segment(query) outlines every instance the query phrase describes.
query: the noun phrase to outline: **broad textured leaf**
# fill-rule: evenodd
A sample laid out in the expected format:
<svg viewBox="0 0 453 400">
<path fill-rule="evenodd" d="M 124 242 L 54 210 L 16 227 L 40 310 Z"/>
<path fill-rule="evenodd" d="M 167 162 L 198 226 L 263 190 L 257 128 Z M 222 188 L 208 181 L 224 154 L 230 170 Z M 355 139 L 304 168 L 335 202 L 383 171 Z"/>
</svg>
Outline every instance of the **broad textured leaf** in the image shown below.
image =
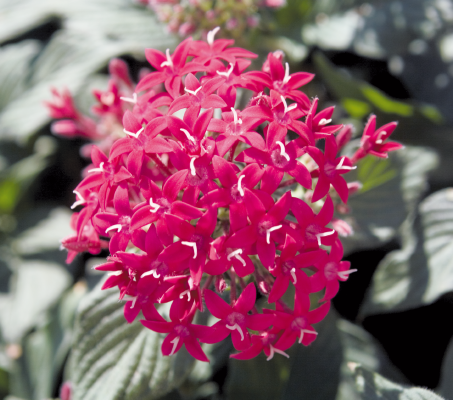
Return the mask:
<svg viewBox="0 0 453 400">
<path fill-rule="evenodd" d="M 351 252 L 358 249 L 376 247 L 394 238 L 404 221 L 415 212 L 418 200 L 426 189 L 427 174 L 437 166 L 437 157 L 432 150 L 416 147 L 408 147 L 403 150 L 390 154 L 390 158 L 383 160 L 370 156 L 360 161 L 357 170 L 348 175 L 348 181 L 359 180 L 363 185 L 361 191 L 351 197 L 348 203 L 352 212 L 344 217 L 354 228 L 354 235 L 342 239 L 346 252 Z"/>
<path fill-rule="evenodd" d="M 102 398 L 103 400 L 118 399 L 130 400 L 155 399 L 167 393 L 183 382 L 195 360 L 182 349 L 176 355 L 169 357 L 162 356 L 161 350 L 162 336 L 145 328 L 137 321 L 128 325 L 123 314 L 123 305 L 117 301 L 118 295 L 117 291 L 101 291 L 99 286 L 83 299 L 78 311 L 73 348 L 68 374 L 75 387 L 74 400 L 92 400 Z"/>
<path fill-rule="evenodd" d="M 400 385 L 390 381 L 378 374 L 370 371 L 355 363 L 350 363 L 349 366 L 355 382 L 355 387 L 360 396 L 359 398 L 363 400 L 441 400 L 443 398 L 426 389 L 415 387 L 409 387 Z"/>
<path fill-rule="evenodd" d="M 409 222 L 404 231 L 402 249 L 389 253 L 381 263 L 375 273 L 371 287 L 361 310 L 361 315 L 367 315 L 385 312 L 401 311 L 432 303 L 445 293 L 453 291 L 453 198 L 452 193 L 453 189 L 449 188 L 435 193 L 423 201 L 419 207 L 420 217 L 416 219 L 414 229 Z"/>
<path fill-rule="evenodd" d="M 10 292 L 6 295 L 1 296 L 0 300 L 2 311 L 0 314 L 0 322 L 2 331 L 2 335 L 6 342 L 11 343 L 18 343 L 24 334 L 43 318 L 44 314 L 51 306 L 55 304 L 65 290 L 71 283 L 71 278 L 68 272 L 61 266 L 55 263 L 45 262 L 34 260 L 27 261 L 18 259 L 12 259 L 10 263 L 14 273 L 10 280 Z"/>
</svg>

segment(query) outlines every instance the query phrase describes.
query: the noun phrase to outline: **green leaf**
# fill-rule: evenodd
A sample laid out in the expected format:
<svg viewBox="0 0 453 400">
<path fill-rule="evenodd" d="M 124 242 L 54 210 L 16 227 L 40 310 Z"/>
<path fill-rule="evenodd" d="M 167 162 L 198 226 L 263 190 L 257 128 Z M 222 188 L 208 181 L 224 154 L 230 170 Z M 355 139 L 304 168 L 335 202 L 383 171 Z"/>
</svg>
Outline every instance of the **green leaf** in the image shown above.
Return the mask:
<svg viewBox="0 0 453 400">
<path fill-rule="evenodd" d="M 370 371 L 355 363 L 349 363 L 349 367 L 355 382 L 355 387 L 362 400 L 442 400 L 442 398 L 429 390 L 421 388 L 404 386 L 391 382 L 380 375 Z"/>
<path fill-rule="evenodd" d="M 432 303 L 444 294 L 453 291 L 453 189 L 449 188 L 435 193 L 424 200 L 419 207 L 420 217 L 415 220 L 414 228 L 409 220 L 404 230 L 402 249 L 389 253 L 379 265 L 375 273 L 372 284 L 361 310 L 361 315 L 367 315 L 385 312 L 392 312 L 401 311 L 418 307 Z"/>
<path fill-rule="evenodd" d="M 68 372 L 69 378 L 74 384 L 74 400 L 117 399 L 132 400 L 155 399 L 169 392 L 182 383 L 193 365 L 194 360 L 183 348 L 174 356 L 164 357 L 161 352 L 162 336 L 143 327 L 137 320 L 131 324 L 126 323 L 123 313 L 123 305 L 117 301 L 118 294 L 115 290 L 101 291 L 99 285 L 83 299 L 78 310 L 74 338 L 74 343 Z"/>
<path fill-rule="evenodd" d="M 50 307 L 56 303 L 71 281 L 71 277 L 67 271 L 59 265 L 55 263 L 33 260 L 27 261 L 19 259 L 11 259 L 10 264 L 11 268 L 14 272 L 10 280 L 10 292 L 0 298 L 0 303 L 3 311 L 0 314 L 0 325 L 2 332 L 2 336 L 7 343 L 19 343 L 24 334 L 37 323 L 42 320 L 44 314 Z"/>
<path fill-rule="evenodd" d="M 384 244 L 396 236 L 404 221 L 414 213 L 418 202 L 421 196 L 426 189 L 426 180 L 428 172 L 435 168 L 437 164 L 437 158 L 434 151 L 418 147 L 408 147 L 403 150 L 390 154 L 388 159 L 380 159 L 370 156 L 360 161 L 356 170 L 348 174 L 348 180 L 353 181 L 357 180 L 362 183 L 363 187 L 357 194 L 351 196 L 348 205 L 351 209 L 351 213 L 340 217 L 349 222 L 355 231 L 354 235 L 342 239 L 346 252 L 349 253 L 355 250 L 374 247 Z"/>
</svg>

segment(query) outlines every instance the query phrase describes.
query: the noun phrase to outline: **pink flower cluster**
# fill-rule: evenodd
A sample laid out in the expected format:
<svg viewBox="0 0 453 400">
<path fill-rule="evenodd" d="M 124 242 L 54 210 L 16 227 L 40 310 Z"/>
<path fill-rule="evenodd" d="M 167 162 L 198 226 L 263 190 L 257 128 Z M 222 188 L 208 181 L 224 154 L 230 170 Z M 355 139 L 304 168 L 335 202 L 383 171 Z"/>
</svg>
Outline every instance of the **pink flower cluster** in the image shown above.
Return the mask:
<svg viewBox="0 0 453 400">
<path fill-rule="evenodd" d="M 335 207 L 347 202 L 349 194 L 357 189 L 357 183 L 347 184 L 343 176 L 355 168 L 354 163 L 369 153 L 385 158 L 387 152 L 399 148 L 399 144 L 385 141 L 397 125 L 391 122 L 376 131 L 375 116 L 370 117 L 359 148 L 352 159 L 337 154 L 352 137 L 351 126 L 331 125 L 333 106 L 318 112 L 318 99 L 310 100 L 299 88 L 311 81 L 314 75 L 303 72 L 290 73 L 288 64 L 282 64 L 282 52 L 270 53 L 261 71 L 246 71 L 256 54 L 232 46 L 231 40 L 214 40 L 215 31 L 209 33 L 207 42 L 185 39 L 172 54 L 146 49 L 146 58 L 156 71 L 143 76 L 134 90 L 125 63 L 115 59 L 110 66 L 112 78 L 107 92 L 96 92 L 98 122 L 81 115 L 75 108 L 69 94 L 63 93 L 49 106 L 54 117 L 66 118 L 53 124 L 53 131 L 71 137 L 77 135 L 88 138 L 102 147 L 91 145 L 91 165 L 85 170 L 84 177 L 74 192 L 77 196 L 73 208 L 82 206 L 81 210 L 73 215 L 72 224 L 77 234 L 62 241 L 62 246 L 69 250 L 68 263 L 80 252 L 99 253 L 102 248 L 109 248 L 110 257 L 95 269 L 111 272 L 102 289 L 118 286 L 121 299 L 126 300 L 124 315 L 129 324 L 142 312 L 142 324 L 153 331 L 166 334 L 162 347 L 163 355 L 173 355 L 184 345 L 192 356 L 202 361 L 209 361 L 199 343 L 219 343 L 230 335 L 237 353 L 231 357 L 248 360 L 263 351 L 271 359 L 275 353 L 282 354 L 297 341 L 308 346 L 318 335 L 313 326 L 325 317 L 342 281 L 355 271 L 343 260 L 343 249 L 337 234 L 352 233 L 347 223 L 333 217 Z M 205 308 L 220 321 L 211 326 L 194 325 L 195 314 Z M 294 197 L 288 189 L 298 184 L 305 188 L 304 200 Z M 164 319 L 155 304 L 170 303 L 169 321 Z M 322 291 L 320 306 L 311 310 L 310 294 Z M 238 94 L 251 96 L 246 107 L 237 109 Z M 294 299 L 287 299 L 289 286 L 294 286 Z M 324 152 L 315 145 L 323 139 Z M 261 309 L 265 297 L 271 306 Z"/>
<path fill-rule="evenodd" d="M 286 4 L 286 0 L 247 0 L 235 1 L 191 0 L 139 0 L 139 2 L 146 5 L 152 9 L 160 20 L 165 23 L 169 32 L 176 33 L 183 38 L 193 34 L 205 33 L 219 25 L 239 39 L 246 32 L 258 26 L 262 20 L 260 11 L 264 9 L 274 9 L 282 7 Z"/>
</svg>

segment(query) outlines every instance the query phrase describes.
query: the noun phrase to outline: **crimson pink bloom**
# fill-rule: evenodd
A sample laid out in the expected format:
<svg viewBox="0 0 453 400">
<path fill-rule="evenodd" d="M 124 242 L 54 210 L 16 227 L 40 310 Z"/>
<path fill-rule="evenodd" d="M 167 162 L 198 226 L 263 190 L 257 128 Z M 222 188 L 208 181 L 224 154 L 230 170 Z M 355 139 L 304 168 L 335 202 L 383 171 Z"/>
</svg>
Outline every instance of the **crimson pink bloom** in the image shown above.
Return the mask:
<svg viewBox="0 0 453 400">
<path fill-rule="evenodd" d="M 319 258 L 320 254 L 316 254 L 317 252 L 306 253 L 310 255 L 303 260 L 295 257 L 299 247 L 294 240 L 288 234 L 280 256 L 276 258 L 274 268 L 270 268 L 270 271 L 276 278 L 268 298 L 268 302 L 272 303 L 280 299 L 286 291 L 291 280 L 296 289 L 302 293 L 309 294 L 311 290 L 310 282 L 308 277 L 300 268 L 306 267 L 314 263 Z"/>
<path fill-rule="evenodd" d="M 294 306 L 294 310 L 291 314 L 283 311 L 277 303 L 275 327 L 279 329 L 284 329 L 284 332 L 277 342 L 277 346 L 284 350 L 292 346 L 297 339 L 299 343 L 307 346 L 313 342 L 316 338 L 317 333 L 312 325 L 321 321 L 327 314 L 330 308 L 330 302 L 325 303 L 319 307 L 309 312 L 310 304 L 310 300 L 308 295 L 296 292 Z"/>
<path fill-rule="evenodd" d="M 306 123 L 307 127 L 311 130 L 315 138 L 318 139 L 330 136 L 337 131 L 342 128 L 342 125 L 328 125 L 332 120 L 332 116 L 334 111 L 334 107 L 327 108 L 316 114 L 317 107 L 318 103 L 318 98 L 315 98 L 313 101 L 308 114 L 306 118 Z"/>
<path fill-rule="evenodd" d="M 157 233 L 161 241 L 166 245 L 173 243 L 173 237 L 168 230 L 167 223 L 165 219 L 165 215 L 172 214 L 188 220 L 195 219 L 201 217 L 202 211 L 193 206 L 182 201 L 176 200 L 177 197 L 184 184 L 188 172 L 185 170 L 176 173 L 168 178 L 161 189 L 152 181 L 145 178 L 143 181 L 141 190 L 147 201 L 137 206 L 131 219 L 131 229 L 135 230 L 151 223 L 156 222 Z"/>
<path fill-rule="evenodd" d="M 263 204 L 256 195 L 249 190 L 245 189 L 244 201 L 251 224 L 248 226 L 234 233 L 227 241 L 226 246 L 230 248 L 237 249 L 256 244 L 258 255 L 263 265 L 267 268 L 271 267 L 274 263 L 275 257 L 275 244 L 273 238 L 277 231 L 283 227 L 282 222 L 288 213 L 291 206 L 292 197 L 290 192 L 286 192 L 267 213 Z"/>
<path fill-rule="evenodd" d="M 170 314 L 171 322 L 167 322 L 160 315 L 156 315 L 157 319 L 152 321 L 144 320 L 140 321 L 144 326 L 156 332 L 163 333 L 168 333 L 162 344 L 162 355 L 167 356 L 175 354 L 184 344 L 188 352 L 195 358 L 201 361 L 209 362 L 197 339 L 203 337 L 209 333 L 210 328 L 201 325 L 191 324 L 195 309 L 184 318 L 179 320 L 179 307 L 180 303 L 174 303 L 170 309 Z"/>
<path fill-rule="evenodd" d="M 185 64 L 191 44 L 193 38 L 188 38 L 179 44 L 171 56 L 168 48 L 165 54 L 155 49 L 145 49 L 145 55 L 148 61 L 157 71 L 150 73 L 140 80 L 137 86 L 136 91 L 138 92 L 149 89 L 164 81 L 167 92 L 174 98 L 178 97 L 181 91 L 181 77 L 186 74 L 192 72 L 205 71 L 205 67 L 201 64 L 191 63 Z"/>
<path fill-rule="evenodd" d="M 338 148 L 334 136 L 331 135 L 325 138 L 325 150 L 324 154 L 317 148 L 309 145 L 306 149 L 307 153 L 311 156 L 318 166 L 319 168 L 312 173 L 312 177 L 318 175 L 318 181 L 312 197 L 312 202 L 316 202 L 325 196 L 329 191 L 331 185 L 334 187 L 343 202 L 346 203 L 348 199 L 348 190 L 347 183 L 341 175 L 346 173 L 353 169 L 351 161 L 347 156 L 337 157 Z"/>
<path fill-rule="evenodd" d="M 318 271 L 310 277 L 313 292 L 317 292 L 325 288 L 325 293 L 323 297 L 320 301 L 327 301 L 332 299 L 337 293 L 339 289 L 339 280 L 346 281 L 350 273 L 357 271 L 356 269 L 350 269 L 350 262 L 346 261 L 341 261 L 343 257 L 343 247 L 340 241 L 337 239 L 333 245 L 329 254 L 324 256 L 316 265 Z"/>
<path fill-rule="evenodd" d="M 199 285 L 202 275 L 204 266 L 206 262 L 206 257 L 209 252 L 210 244 L 212 240 L 211 236 L 216 226 L 217 220 L 217 209 L 209 208 L 198 221 L 195 227 L 190 224 L 181 218 L 170 214 L 166 215 L 166 221 L 171 233 L 180 238 L 180 240 L 172 244 L 163 251 L 159 257 L 159 259 L 169 264 L 178 265 L 177 270 L 181 270 L 190 269 L 191 276 L 195 285 Z"/>
<path fill-rule="evenodd" d="M 232 305 L 228 304 L 216 294 L 208 289 L 203 290 L 207 308 L 215 317 L 221 319 L 211 327 L 212 333 L 201 339 L 202 342 L 209 343 L 216 343 L 222 341 L 231 333 L 232 340 L 234 347 L 238 350 L 244 350 L 250 347 L 250 335 L 247 329 L 258 330 L 264 330 L 274 323 L 274 315 L 270 314 L 247 314 L 255 307 L 256 293 L 254 283 L 250 283 L 243 291 L 236 302 Z"/>
<path fill-rule="evenodd" d="M 277 189 L 285 173 L 287 173 L 303 186 L 310 189 L 312 184 L 310 174 L 305 166 L 296 159 L 306 151 L 296 145 L 295 140 L 286 144 L 284 139 L 286 132 L 278 130 L 272 123 L 267 130 L 266 141 L 266 150 L 264 151 L 254 148 L 249 148 L 245 150 L 236 157 L 236 161 L 248 163 L 257 163 L 267 165 L 264 174 L 262 178 L 261 189 L 271 194 Z"/>
<path fill-rule="evenodd" d="M 403 148 L 402 144 L 395 142 L 388 142 L 384 143 L 390 136 L 397 126 L 397 122 L 391 122 L 377 129 L 376 128 L 376 115 L 371 115 L 365 127 L 361 140 L 359 149 L 357 150 L 352 159 L 354 163 L 369 154 L 382 158 L 388 158 L 388 152 L 397 150 Z"/>
<path fill-rule="evenodd" d="M 330 223 L 333 217 L 334 209 L 333 203 L 331 198 L 328 195 L 325 202 L 318 214 L 314 213 L 311 207 L 306 204 L 303 200 L 297 198 L 293 198 L 291 209 L 299 224 L 295 232 L 291 233 L 296 240 L 299 249 L 304 249 L 304 251 L 316 250 L 319 249 L 321 245 L 332 246 L 337 237 L 336 231 L 325 226 Z"/>
</svg>

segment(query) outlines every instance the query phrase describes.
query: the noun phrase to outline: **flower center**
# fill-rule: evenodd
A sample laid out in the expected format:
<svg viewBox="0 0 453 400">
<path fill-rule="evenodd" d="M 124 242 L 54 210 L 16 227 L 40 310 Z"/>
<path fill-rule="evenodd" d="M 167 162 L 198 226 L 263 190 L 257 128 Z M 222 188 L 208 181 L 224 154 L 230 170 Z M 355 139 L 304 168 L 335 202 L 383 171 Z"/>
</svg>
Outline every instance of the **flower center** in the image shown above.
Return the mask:
<svg viewBox="0 0 453 400">
<path fill-rule="evenodd" d="M 338 263 L 334 262 L 329 262 L 325 265 L 324 269 L 324 273 L 325 277 L 328 281 L 335 280 L 336 280 L 338 276 L 337 277 L 338 267 Z"/>
</svg>

